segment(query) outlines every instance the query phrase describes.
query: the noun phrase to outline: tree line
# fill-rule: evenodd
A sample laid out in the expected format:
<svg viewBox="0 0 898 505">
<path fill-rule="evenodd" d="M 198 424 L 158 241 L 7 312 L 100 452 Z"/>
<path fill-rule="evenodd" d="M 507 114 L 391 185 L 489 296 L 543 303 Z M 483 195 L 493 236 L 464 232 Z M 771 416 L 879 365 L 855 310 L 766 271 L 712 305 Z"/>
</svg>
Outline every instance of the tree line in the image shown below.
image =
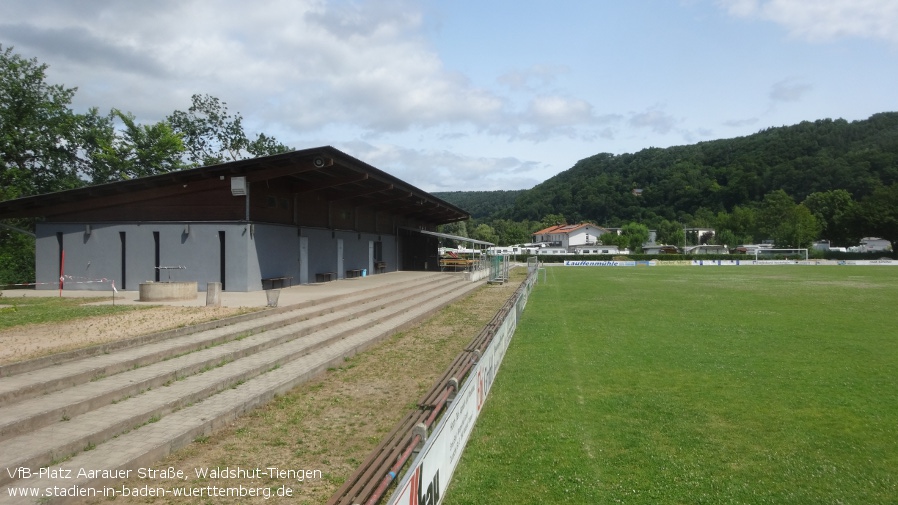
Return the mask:
<svg viewBox="0 0 898 505">
<path fill-rule="evenodd" d="M 293 149 L 264 134 L 250 135 L 244 129 L 242 115 L 229 112 L 226 102 L 209 95 L 195 94 L 187 111 L 176 110 L 159 122 L 140 125 L 132 113 L 116 108 L 104 113 L 93 107 L 85 113 L 76 113 L 70 105 L 78 89 L 47 82 L 47 65 L 17 54 L 13 48 L 0 46 L 0 201 L 91 185 L 130 179 L 195 167 L 284 152 Z M 34 280 L 34 239 L 16 230 L 33 231 L 33 220 L 5 220 L 0 230 L 0 284 L 27 282 Z"/>
<path fill-rule="evenodd" d="M 779 247 L 809 247 L 814 240 L 829 240 L 833 246 L 855 246 L 862 237 L 875 236 L 898 242 L 898 112 L 879 113 L 859 122 L 827 119 L 766 129 L 749 136 L 667 148 L 649 148 L 635 153 L 618 155 L 603 153 L 581 160 L 571 168 L 528 190 L 518 193 L 513 201 L 488 214 L 474 215 L 468 228 L 498 238 L 498 244 L 514 243 L 518 235 L 508 235 L 500 230 L 523 228 L 528 235 L 544 224 L 544 216 L 572 223 L 588 221 L 602 226 L 619 228 L 637 223 L 657 231 L 658 242 L 676 245 L 701 242 L 701 237 L 685 237 L 684 227 L 714 228 L 718 232 L 704 240 L 731 246 L 771 240 Z M 452 204 L 470 197 L 469 193 L 437 193 Z M 484 199 L 502 202 L 489 193 L 480 193 Z"/>
</svg>

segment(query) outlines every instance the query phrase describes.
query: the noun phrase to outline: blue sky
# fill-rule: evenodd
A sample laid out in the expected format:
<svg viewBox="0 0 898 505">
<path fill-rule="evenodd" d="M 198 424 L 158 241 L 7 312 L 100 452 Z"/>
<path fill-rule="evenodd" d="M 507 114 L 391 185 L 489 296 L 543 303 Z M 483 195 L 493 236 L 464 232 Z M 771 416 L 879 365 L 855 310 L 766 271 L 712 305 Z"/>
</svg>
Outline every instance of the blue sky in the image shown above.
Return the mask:
<svg viewBox="0 0 898 505">
<path fill-rule="evenodd" d="M 114 107 L 135 113 L 139 121 L 154 122 L 188 106 L 194 93 L 215 95 L 243 117 L 249 132 L 264 132 L 297 149 L 330 144 L 427 191 L 526 189 L 572 166 L 578 160 L 601 152 L 620 153 L 751 134 L 766 128 L 825 118 L 864 119 L 875 113 L 898 110 L 898 0 L 694 0 L 572 1 L 302 0 L 121 2 L 112 0 L 6 0 L 0 4 L 0 44 L 48 65 L 50 82 L 78 88 L 74 105 L 79 111 L 94 106 L 105 112 Z"/>
</svg>

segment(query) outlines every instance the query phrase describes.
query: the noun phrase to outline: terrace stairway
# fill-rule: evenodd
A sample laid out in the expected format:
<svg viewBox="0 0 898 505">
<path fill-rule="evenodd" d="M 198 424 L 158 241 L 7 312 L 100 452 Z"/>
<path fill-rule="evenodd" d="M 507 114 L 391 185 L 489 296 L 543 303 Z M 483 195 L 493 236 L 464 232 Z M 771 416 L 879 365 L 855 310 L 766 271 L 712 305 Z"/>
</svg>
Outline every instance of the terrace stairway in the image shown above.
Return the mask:
<svg viewBox="0 0 898 505">
<path fill-rule="evenodd" d="M 465 281 L 460 275 L 441 273 L 404 280 L 376 288 L 242 316 L 215 324 L 139 340 L 139 344 L 102 354 L 47 365 L 33 370 L 0 370 L 0 466 L 0 503 L 23 503 L 22 498 L 11 498 L 6 487 L 93 486 L 110 483 L 87 478 L 60 480 L 39 475 L 39 468 L 71 469 L 73 478 L 79 469 L 113 470 L 145 467 L 201 436 L 208 435 L 234 418 L 332 367 L 376 342 L 419 321 L 483 284 Z"/>
</svg>

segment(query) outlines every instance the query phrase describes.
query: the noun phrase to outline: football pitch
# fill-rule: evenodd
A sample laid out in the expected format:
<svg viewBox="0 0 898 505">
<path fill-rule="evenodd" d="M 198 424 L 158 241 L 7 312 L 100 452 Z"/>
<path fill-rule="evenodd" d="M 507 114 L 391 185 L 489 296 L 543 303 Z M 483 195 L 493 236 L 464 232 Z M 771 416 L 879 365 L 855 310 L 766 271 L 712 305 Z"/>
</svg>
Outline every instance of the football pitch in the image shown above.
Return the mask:
<svg viewBox="0 0 898 505">
<path fill-rule="evenodd" d="M 445 504 L 719 504 L 897 503 L 898 487 L 898 268 L 846 266 L 640 267 L 549 267 L 533 292 L 446 496 Z"/>
</svg>

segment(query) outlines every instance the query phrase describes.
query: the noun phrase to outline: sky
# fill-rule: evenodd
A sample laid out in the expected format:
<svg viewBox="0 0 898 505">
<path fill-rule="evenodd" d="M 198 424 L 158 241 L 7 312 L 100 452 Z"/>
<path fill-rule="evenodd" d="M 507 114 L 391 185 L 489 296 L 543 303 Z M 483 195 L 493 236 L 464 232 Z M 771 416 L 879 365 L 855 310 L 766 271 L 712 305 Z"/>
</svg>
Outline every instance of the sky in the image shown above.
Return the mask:
<svg viewBox="0 0 898 505">
<path fill-rule="evenodd" d="M 753 134 L 763 129 L 826 118 L 860 120 L 879 112 L 898 111 L 898 4 L 897 0 L 516 0 L 216 0 L 162 0 L 147 2 L 108 0 L 4 0 L 0 5 L 0 45 L 48 66 L 47 82 L 78 88 L 71 107 L 77 111 L 122 109 L 135 115 L 139 123 L 156 123 L 177 110 L 187 111 L 193 94 L 209 94 L 226 103 L 230 112 L 240 114 L 250 137 L 262 132 L 297 150 L 328 144 L 426 191 L 474 191 L 527 189 L 598 153 L 619 154 Z"/>
</svg>

